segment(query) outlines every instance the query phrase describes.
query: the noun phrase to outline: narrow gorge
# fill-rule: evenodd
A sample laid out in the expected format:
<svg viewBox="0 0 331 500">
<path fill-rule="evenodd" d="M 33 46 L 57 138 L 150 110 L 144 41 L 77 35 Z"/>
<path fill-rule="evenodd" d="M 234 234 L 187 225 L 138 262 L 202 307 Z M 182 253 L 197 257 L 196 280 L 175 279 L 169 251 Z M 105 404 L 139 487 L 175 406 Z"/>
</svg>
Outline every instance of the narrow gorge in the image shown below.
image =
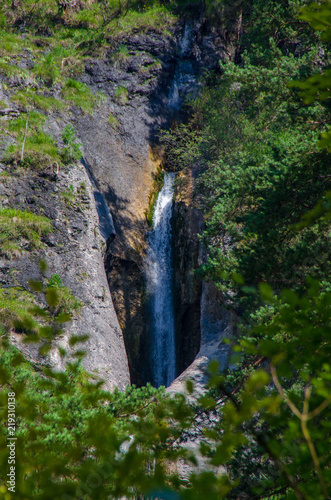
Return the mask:
<svg viewBox="0 0 331 500">
<path fill-rule="evenodd" d="M 0 500 L 103 500 L 107 499 L 214 500 L 328 500 L 331 492 L 331 368 L 330 364 L 331 272 L 330 246 L 331 196 L 331 106 L 331 0 L 8 0 L 0 3 Z"/>
<path fill-rule="evenodd" d="M 84 156 L 88 170 L 105 199 L 113 218 L 115 231 L 107 243 L 105 263 L 109 286 L 126 345 L 132 383 L 141 386 L 152 380 L 157 386 L 162 383 L 155 378 L 154 364 L 159 365 L 158 359 L 167 359 L 163 351 L 156 355 L 151 337 L 157 321 L 151 319 L 150 286 L 146 268 L 150 230 L 146 222 L 146 214 L 153 209 L 157 213 L 157 192 L 161 183 L 156 180 L 162 167 L 162 152 L 158 143 L 158 134 L 173 122 L 182 119 L 181 110 L 186 99 L 197 94 L 200 80 L 206 68 L 213 69 L 218 67 L 218 58 L 223 57 L 222 45 L 216 34 L 202 33 L 205 28 L 199 17 L 180 27 L 168 38 L 151 35 L 132 35 L 124 41 L 128 51 L 128 57 L 118 65 L 105 61 L 91 61 L 82 80 L 97 91 L 101 90 L 110 96 L 111 100 L 99 106 L 99 116 L 88 117 L 77 114 L 74 122 L 84 146 Z M 197 234 L 201 226 L 200 214 L 192 205 L 193 199 L 186 195 L 183 190 L 176 188 L 171 223 L 173 263 L 172 275 L 168 285 L 162 285 L 166 303 L 160 308 L 169 307 L 174 299 L 173 333 L 174 343 L 170 355 L 176 367 L 171 370 L 177 374 L 185 370 L 194 359 L 200 348 L 200 305 L 202 286 L 194 271 L 199 265 L 199 243 Z M 113 98 L 118 88 L 128 88 L 128 102 L 124 105 Z M 103 118 L 110 114 L 116 119 L 116 127 L 106 126 Z M 194 183 L 194 174 L 190 173 L 190 183 Z M 157 322 L 164 322 L 160 312 Z M 164 383 L 168 384 L 173 375 Z"/>
<path fill-rule="evenodd" d="M 79 81 L 95 94 L 102 96 L 94 113 L 88 114 L 77 106 L 72 107 L 70 117 L 61 111 L 48 114 L 44 127 L 61 144 L 61 131 L 69 124 L 74 126 L 82 146 L 82 163 L 69 168 L 36 171 L 28 189 L 24 176 L 18 183 L 3 179 L 2 187 L 3 207 L 37 209 L 37 213 L 49 216 L 56 231 L 45 239 L 46 251 L 36 252 L 34 259 L 26 256 L 3 262 L 1 271 L 5 288 L 17 285 L 25 287 L 28 278 L 38 279 L 38 258 L 45 258 L 49 265 L 48 278 L 57 274 L 81 302 L 82 312 L 74 317 L 70 327 L 56 344 L 69 350 L 71 335 L 90 334 L 83 365 L 96 376 L 104 379 L 109 389 L 117 385 L 122 389 L 129 382 L 128 365 L 131 383 L 141 387 L 151 381 L 155 386 L 168 385 L 192 363 L 200 348 L 202 317 L 203 286 L 195 271 L 201 262 L 201 251 L 198 234 L 202 227 L 202 214 L 193 206 L 194 168 L 185 174 L 186 180 L 174 173 L 168 173 L 158 135 L 185 118 L 185 101 L 199 94 L 200 80 L 207 71 L 218 71 L 220 59 L 226 57 L 224 43 L 220 35 L 205 24 L 202 16 L 197 12 L 189 21 L 174 25 L 166 36 L 155 30 L 145 33 L 131 33 L 114 40 L 105 58 L 87 58 Z M 1 96 L 7 104 L 7 112 L 2 114 L 5 123 L 13 113 L 20 117 L 20 107 L 10 100 L 12 89 L 21 92 L 31 84 L 12 76 L 2 78 Z M 56 350 L 52 351 L 49 361 L 41 359 L 34 347 L 21 345 L 21 336 L 13 333 L 12 340 L 33 360 L 63 369 L 64 365 Z M 147 220 L 154 211 L 154 229 L 149 228 Z M 29 57 L 20 64 L 34 66 L 33 56 Z M 60 97 L 55 85 L 51 95 L 55 98 Z M 160 213 L 166 201 L 166 218 Z M 108 285 L 103 274 L 102 259 L 105 267 Z M 129 365 L 125 360 L 124 341 Z M 222 335 L 223 325 L 216 335 Z M 163 188 L 161 179 L 165 168 Z M 23 268 L 23 273 L 13 271 Z"/>
</svg>

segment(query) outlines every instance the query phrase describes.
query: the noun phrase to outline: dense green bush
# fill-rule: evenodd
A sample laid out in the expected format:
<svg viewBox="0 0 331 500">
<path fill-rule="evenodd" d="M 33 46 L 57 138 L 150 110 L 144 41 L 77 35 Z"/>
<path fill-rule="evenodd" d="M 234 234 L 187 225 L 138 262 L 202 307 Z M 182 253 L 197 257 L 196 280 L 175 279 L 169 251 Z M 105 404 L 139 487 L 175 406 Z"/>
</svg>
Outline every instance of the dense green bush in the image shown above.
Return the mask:
<svg viewBox="0 0 331 500">
<path fill-rule="evenodd" d="M 254 6 L 250 19 L 255 23 L 248 27 L 242 44 L 251 50 L 241 54 L 241 65 L 230 62 L 221 65 L 222 76 L 210 81 L 199 98 L 191 106 L 193 117 L 187 126 L 181 125 L 164 140 L 167 148 L 165 161 L 171 169 L 188 168 L 194 163 L 201 173 L 197 199 L 204 210 L 206 225 L 202 238 L 210 256 L 203 268 L 204 275 L 213 279 L 224 293 L 236 290 L 235 302 L 247 306 L 258 301 L 256 295 L 248 293 L 250 287 L 261 281 L 268 281 L 278 290 L 286 286 L 304 289 L 306 273 L 328 283 L 330 277 L 329 238 L 328 221 L 320 219 L 308 227 L 298 230 L 297 223 L 307 210 L 311 210 L 330 185 L 329 169 L 330 156 L 327 150 L 319 148 L 320 135 L 327 129 L 325 124 L 330 118 L 329 106 L 320 100 L 304 105 L 290 82 L 307 77 L 329 63 L 327 52 L 322 55 L 320 43 L 304 24 L 292 18 L 294 2 L 286 6 L 277 4 L 262 6 L 260 2 L 253 2 Z M 244 291 L 229 279 L 233 273 L 240 274 L 247 286 Z M 262 25 L 257 13 L 267 17 L 267 8 L 275 14 Z M 277 37 L 265 38 L 266 31 L 277 30 Z M 296 36 L 295 48 L 290 39 Z M 283 18 L 289 20 L 284 26 L 281 22 Z M 314 80 L 322 78 L 319 71 Z"/>
</svg>

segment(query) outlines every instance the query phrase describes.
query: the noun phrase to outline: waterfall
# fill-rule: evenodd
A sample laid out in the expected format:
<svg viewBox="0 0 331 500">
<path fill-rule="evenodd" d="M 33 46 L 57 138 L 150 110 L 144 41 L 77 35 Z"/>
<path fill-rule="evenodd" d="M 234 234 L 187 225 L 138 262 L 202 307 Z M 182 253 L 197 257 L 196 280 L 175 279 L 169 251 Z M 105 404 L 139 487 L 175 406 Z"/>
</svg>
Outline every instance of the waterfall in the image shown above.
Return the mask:
<svg viewBox="0 0 331 500">
<path fill-rule="evenodd" d="M 171 237 L 171 226 L 172 204 L 174 185 L 174 173 L 164 173 L 164 186 L 159 194 L 154 212 L 153 225 L 147 257 L 147 288 L 151 311 L 151 361 L 154 385 L 158 387 L 162 385 L 169 386 L 176 376 L 175 324 L 174 320 L 172 274 Z"/>
<path fill-rule="evenodd" d="M 192 64 L 191 55 L 194 38 L 194 35 L 192 27 L 189 23 L 186 23 L 183 36 L 179 44 L 179 56 L 177 61 L 172 84 L 169 91 L 167 105 L 169 110 L 172 112 L 178 111 L 182 106 L 186 97 L 196 95 L 198 87 L 198 84 L 194 68 Z"/>
</svg>

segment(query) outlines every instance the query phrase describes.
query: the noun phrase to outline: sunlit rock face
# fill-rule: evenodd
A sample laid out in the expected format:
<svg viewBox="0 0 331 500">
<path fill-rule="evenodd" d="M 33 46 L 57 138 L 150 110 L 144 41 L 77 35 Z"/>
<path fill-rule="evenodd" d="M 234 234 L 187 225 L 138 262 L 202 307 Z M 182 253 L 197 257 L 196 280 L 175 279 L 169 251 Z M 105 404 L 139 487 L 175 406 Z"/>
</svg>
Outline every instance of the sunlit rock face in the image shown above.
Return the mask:
<svg viewBox="0 0 331 500">
<path fill-rule="evenodd" d="M 13 343 L 19 347 L 34 364 L 49 365 L 56 369 L 63 370 L 66 362 L 59 354 L 58 346 L 64 347 L 69 355 L 74 354 L 68 343 L 72 335 L 89 334 L 89 339 L 78 347 L 87 352 L 82 362 L 84 367 L 97 378 L 105 381 L 105 388 L 112 390 L 116 386 L 123 390 L 130 382 L 128 366 L 122 333 L 119 325 L 110 294 L 103 261 L 105 241 L 99 229 L 99 216 L 95 201 L 100 195 L 90 181 L 83 164 L 79 163 L 56 172 L 48 167 L 42 172 L 21 172 L 19 178 L 7 178 L 0 188 L 3 206 L 23 210 L 28 210 L 37 214 L 47 216 L 52 224 L 52 232 L 42 238 L 41 247 L 30 252 L 28 247 L 12 259 L 0 259 L 0 276 L 2 287 L 9 289 L 16 286 L 29 289 L 28 280 L 47 280 L 54 274 L 58 274 L 64 285 L 70 288 L 73 294 L 82 304 L 81 312 L 74 314 L 72 321 L 65 326 L 65 333 L 55 341 L 54 346 L 49 356 L 39 356 L 38 346 L 23 343 L 24 334 L 13 332 L 11 338 Z M 45 277 L 41 276 L 38 263 L 41 259 L 46 260 L 48 267 Z M 103 232 L 111 233 L 110 222 L 102 221 Z M 65 201 L 64 196 L 69 191 L 73 193 L 70 203 Z"/>
</svg>

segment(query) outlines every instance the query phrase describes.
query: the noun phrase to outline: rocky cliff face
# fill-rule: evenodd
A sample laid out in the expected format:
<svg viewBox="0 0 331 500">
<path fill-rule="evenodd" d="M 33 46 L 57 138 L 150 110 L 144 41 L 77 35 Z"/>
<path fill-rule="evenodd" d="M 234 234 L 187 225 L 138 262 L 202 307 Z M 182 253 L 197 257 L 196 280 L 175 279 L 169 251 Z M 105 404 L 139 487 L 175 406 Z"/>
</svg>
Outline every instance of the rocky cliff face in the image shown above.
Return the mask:
<svg viewBox="0 0 331 500">
<path fill-rule="evenodd" d="M 99 219 L 95 203 L 96 193 L 82 164 L 77 164 L 56 173 L 50 169 L 38 172 L 33 172 L 22 169 L 14 173 L 15 176 L 2 176 L 0 188 L 2 206 L 29 211 L 50 218 L 53 231 L 41 239 L 41 248 L 31 250 L 28 245 L 22 246 L 19 252 L 10 259 L 2 259 L 0 263 L 0 276 L 2 288 L 9 289 L 15 287 L 29 289 L 28 280 L 41 278 L 38 264 L 40 259 L 45 259 L 48 265 L 47 278 L 55 274 L 59 275 L 64 285 L 70 288 L 73 294 L 82 304 L 81 312 L 75 314 L 64 335 L 56 343 L 70 353 L 69 340 L 72 335 L 89 334 L 89 340 L 81 347 L 87 352 L 82 364 L 88 371 L 105 380 L 107 388 L 111 389 L 117 386 L 122 389 L 130 382 L 128 368 L 123 339 L 111 298 L 104 268 L 103 257 L 105 242 L 99 231 Z M 63 362 L 57 349 L 53 349 L 49 358 L 38 355 L 38 346 L 23 344 L 24 335 L 12 332 L 12 340 L 26 355 L 34 363 L 49 364 L 57 369 L 63 368 Z"/>
<path fill-rule="evenodd" d="M 172 225 L 173 229 L 173 248 L 174 286 L 175 322 L 176 322 L 177 350 L 178 369 L 181 374 L 193 361 L 200 347 L 201 332 L 200 327 L 200 317 L 201 313 L 200 300 L 202 288 L 202 284 L 195 271 L 199 266 L 199 249 L 200 245 L 198 235 L 202 228 L 202 219 L 201 214 L 193 205 L 192 186 L 193 180 L 191 175 L 187 172 L 185 188 L 177 186 L 175 196 Z"/>
<path fill-rule="evenodd" d="M 217 360 L 221 371 L 229 367 L 231 352 L 231 342 L 233 342 L 238 334 L 238 327 L 239 319 L 235 312 L 225 308 L 222 295 L 212 283 L 202 283 L 202 292 L 200 302 L 201 314 L 200 318 L 201 338 L 200 348 L 193 361 L 188 367 L 171 385 L 168 389 L 168 393 L 186 393 L 186 380 L 192 380 L 195 387 L 195 391 L 193 397 L 197 397 L 205 391 L 205 386 L 208 379 L 208 364 L 213 360 Z"/>
<path fill-rule="evenodd" d="M 145 215 L 148 209 L 150 192 L 153 188 L 153 177 L 162 160 L 155 146 L 157 134 L 161 127 L 168 126 L 177 114 L 186 96 L 198 91 L 198 79 L 204 70 L 217 68 L 219 59 L 223 54 L 216 35 L 210 32 L 203 34 L 204 28 L 198 21 L 185 27 L 179 25 L 167 38 L 156 33 L 134 34 L 120 40 L 105 60 L 91 60 L 86 66 L 86 71 L 82 79 L 95 91 L 102 91 L 108 97 L 92 118 L 79 113 L 75 113 L 75 124 L 84 145 L 85 157 L 89 170 L 98 188 L 104 196 L 113 216 L 116 236 L 113 240 L 108 242 L 105 262 L 109 284 L 120 324 L 123 331 L 128 355 L 132 381 L 140 386 L 150 378 L 146 346 L 147 342 L 144 279 L 144 261 L 148 228 Z M 183 242 L 188 235 L 179 228 L 180 220 L 186 226 L 186 213 L 189 208 L 180 205 L 176 211 L 179 221 L 174 229 L 178 238 L 178 249 L 185 252 L 176 265 L 176 291 L 178 302 L 184 301 L 177 311 L 177 327 L 180 340 L 177 347 L 180 369 L 185 368 L 194 357 L 199 345 L 199 287 L 194 283 L 191 287 L 193 265 L 197 258 L 197 243 L 189 244 Z M 125 59 L 116 61 L 116 51 L 120 45 L 125 45 L 127 50 Z M 183 287 L 182 280 L 187 283 Z"/>
<path fill-rule="evenodd" d="M 4 286 L 26 286 L 27 279 L 38 277 L 38 261 L 41 255 L 46 257 L 49 264 L 49 274 L 58 273 L 84 305 L 80 316 L 75 318 L 61 343 L 66 346 L 71 333 L 90 333 L 91 337 L 87 345 L 88 355 L 83 362 L 89 371 L 98 371 L 106 380 L 108 387 L 118 386 L 122 388 L 129 380 L 127 362 L 123 345 L 122 330 L 128 355 L 132 382 L 141 385 L 150 379 L 146 345 L 148 339 L 146 335 L 144 261 L 148 228 L 145 216 L 154 182 L 153 177 L 162 162 L 162 157 L 156 145 L 158 131 L 179 117 L 181 107 L 186 97 L 198 91 L 200 77 L 204 71 L 217 69 L 219 60 L 225 57 L 225 48 L 220 36 L 197 19 L 185 25 L 177 25 L 167 37 L 156 32 L 130 34 L 113 41 L 112 49 L 101 58 L 87 60 L 80 80 L 88 85 L 93 92 L 103 92 L 103 98 L 91 117 L 73 106 L 69 112 L 56 112 L 49 116 L 45 128 L 59 141 L 64 125 L 69 122 L 74 124 L 83 145 L 84 163 L 56 173 L 50 167 L 38 172 L 19 170 L 17 183 L 14 177 L 2 177 L 2 206 L 25 209 L 48 216 L 52 222 L 53 232 L 45 238 L 43 249 L 23 254 L 12 260 L 4 260 L 1 265 L 2 282 Z M 176 324 L 179 335 L 177 348 L 179 369 L 184 370 L 193 359 L 199 348 L 200 330 L 200 303 L 201 286 L 192 271 L 196 266 L 199 252 L 197 237 L 199 216 L 188 203 L 176 200 L 173 228 L 176 250 L 175 266 Z M 1 97 L 9 108 L 1 111 L 4 121 L 11 115 L 20 116 L 20 107 L 10 102 L 10 90 L 2 92 Z M 10 82 L 6 80 L 7 87 L 25 88 L 30 82 L 12 77 Z M 53 354 L 52 364 L 60 367 L 63 361 Z M 113 307 L 104 271 L 104 263 L 116 313 Z M 59 99 L 55 85 L 48 93 Z M 27 351 L 32 358 L 38 356 L 31 347 Z M 34 65 L 33 60 L 25 60 L 24 64 Z M 16 335 L 14 340 L 19 343 L 21 338 Z M 8 143 L 6 137 L 3 141 L 4 148 Z"/>
</svg>

